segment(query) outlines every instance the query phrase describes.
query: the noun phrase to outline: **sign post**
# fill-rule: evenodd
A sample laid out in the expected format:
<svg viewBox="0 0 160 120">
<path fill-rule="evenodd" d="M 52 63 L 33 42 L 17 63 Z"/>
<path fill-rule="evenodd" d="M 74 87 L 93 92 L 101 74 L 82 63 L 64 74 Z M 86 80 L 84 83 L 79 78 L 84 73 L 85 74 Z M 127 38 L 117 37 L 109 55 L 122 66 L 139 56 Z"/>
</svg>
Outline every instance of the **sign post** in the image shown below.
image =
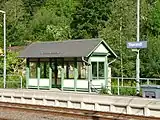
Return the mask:
<svg viewBox="0 0 160 120">
<path fill-rule="evenodd" d="M 140 49 L 145 48 L 147 48 L 147 41 L 139 41 L 137 42 L 127 42 L 127 48 L 131 48 L 133 52 L 134 51 L 137 52 L 136 63 L 136 91 L 137 95 L 139 95 L 140 89 L 140 83 L 139 85 L 140 81 L 139 79 L 140 71 L 140 64 L 139 53 Z"/>
<path fill-rule="evenodd" d="M 136 94 L 139 95 L 140 91 L 140 87 L 139 82 L 140 82 L 139 78 L 140 74 L 139 76 L 140 72 L 139 73 L 140 69 L 140 66 L 139 65 L 140 61 L 139 56 L 139 50 L 137 53 L 136 66 Z M 139 42 L 140 34 L 140 0 L 137 0 L 137 42 Z"/>
</svg>

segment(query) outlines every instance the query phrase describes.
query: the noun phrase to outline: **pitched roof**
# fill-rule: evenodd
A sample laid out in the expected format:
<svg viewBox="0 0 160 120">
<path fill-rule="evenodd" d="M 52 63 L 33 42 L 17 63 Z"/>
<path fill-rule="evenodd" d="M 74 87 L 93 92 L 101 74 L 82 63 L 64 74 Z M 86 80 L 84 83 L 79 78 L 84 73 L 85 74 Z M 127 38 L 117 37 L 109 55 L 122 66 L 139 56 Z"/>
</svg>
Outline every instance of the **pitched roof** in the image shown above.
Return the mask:
<svg viewBox="0 0 160 120">
<path fill-rule="evenodd" d="M 95 48 L 103 41 L 106 47 L 111 53 L 114 57 L 118 57 L 117 56 L 105 42 L 101 39 L 81 39 L 79 40 L 74 40 L 58 41 L 46 42 L 42 42 L 34 43 L 30 45 L 25 49 L 21 52 L 19 57 L 26 58 L 44 58 L 61 57 L 88 57 Z"/>
</svg>

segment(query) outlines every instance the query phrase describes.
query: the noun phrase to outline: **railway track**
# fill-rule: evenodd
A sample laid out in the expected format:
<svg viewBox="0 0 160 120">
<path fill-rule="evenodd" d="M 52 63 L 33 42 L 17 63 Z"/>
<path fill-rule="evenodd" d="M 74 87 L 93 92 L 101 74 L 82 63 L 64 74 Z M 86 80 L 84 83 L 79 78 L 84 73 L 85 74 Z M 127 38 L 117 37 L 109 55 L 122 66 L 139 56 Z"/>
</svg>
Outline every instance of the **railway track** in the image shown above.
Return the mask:
<svg viewBox="0 0 160 120">
<path fill-rule="evenodd" d="M 44 115 L 44 114 L 47 115 L 59 116 L 64 117 L 77 118 L 85 120 L 160 120 L 160 118 L 154 117 L 148 117 L 144 116 L 132 115 L 118 113 L 104 112 L 88 110 L 77 109 L 69 108 L 56 107 L 48 106 L 39 105 L 23 104 L 14 103 L 0 102 L 0 108 L 3 108 L 8 110 L 9 111 L 17 111 L 29 113 L 34 113 Z M 5 118 L 0 118 L 5 120 L 7 119 Z"/>
</svg>

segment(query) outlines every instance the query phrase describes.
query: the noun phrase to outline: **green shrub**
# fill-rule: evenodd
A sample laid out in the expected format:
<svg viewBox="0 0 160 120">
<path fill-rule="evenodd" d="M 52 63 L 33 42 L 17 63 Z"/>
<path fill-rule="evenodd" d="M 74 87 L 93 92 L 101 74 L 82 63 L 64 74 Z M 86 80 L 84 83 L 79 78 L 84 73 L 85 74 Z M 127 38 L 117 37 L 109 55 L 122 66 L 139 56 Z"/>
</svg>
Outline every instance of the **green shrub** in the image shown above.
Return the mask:
<svg viewBox="0 0 160 120">
<path fill-rule="evenodd" d="M 106 87 L 102 87 L 99 93 L 102 94 L 108 94 L 108 89 Z"/>
</svg>

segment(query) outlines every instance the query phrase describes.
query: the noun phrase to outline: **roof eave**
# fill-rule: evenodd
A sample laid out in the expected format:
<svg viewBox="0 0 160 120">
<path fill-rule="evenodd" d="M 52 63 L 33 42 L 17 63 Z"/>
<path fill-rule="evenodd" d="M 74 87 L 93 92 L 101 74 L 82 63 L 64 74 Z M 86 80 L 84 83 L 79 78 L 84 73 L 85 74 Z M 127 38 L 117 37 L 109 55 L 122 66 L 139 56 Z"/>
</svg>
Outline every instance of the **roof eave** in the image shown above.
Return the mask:
<svg viewBox="0 0 160 120">
<path fill-rule="evenodd" d="M 44 56 L 40 57 L 32 56 L 18 56 L 18 58 L 77 58 L 88 57 L 84 55 L 82 56 Z"/>
<path fill-rule="evenodd" d="M 101 44 L 102 38 L 100 42 L 99 40 L 99 43 L 95 46 L 93 50 L 88 53 L 89 54 L 85 56 L 88 57 L 95 51 L 95 49 Z"/>
<path fill-rule="evenodd" d="M 112 55 L 110 56 L 114 55 L 112 56 L 116 58 L 118 57 L 115 53 L 109 46 L 102 38 L 101 40 L 96 46 L 86 57 L 89 57 L 95 50 L 102 42 L 111 53 Z"/>
<path fill-rule="evenodd" d="M 118 56 L 116 54 L 109 46 L 103 39 L 101 42 L 102 43 L 103 42 L 109 50 L 114 57 L 117 58 Z"/>
</svg>

